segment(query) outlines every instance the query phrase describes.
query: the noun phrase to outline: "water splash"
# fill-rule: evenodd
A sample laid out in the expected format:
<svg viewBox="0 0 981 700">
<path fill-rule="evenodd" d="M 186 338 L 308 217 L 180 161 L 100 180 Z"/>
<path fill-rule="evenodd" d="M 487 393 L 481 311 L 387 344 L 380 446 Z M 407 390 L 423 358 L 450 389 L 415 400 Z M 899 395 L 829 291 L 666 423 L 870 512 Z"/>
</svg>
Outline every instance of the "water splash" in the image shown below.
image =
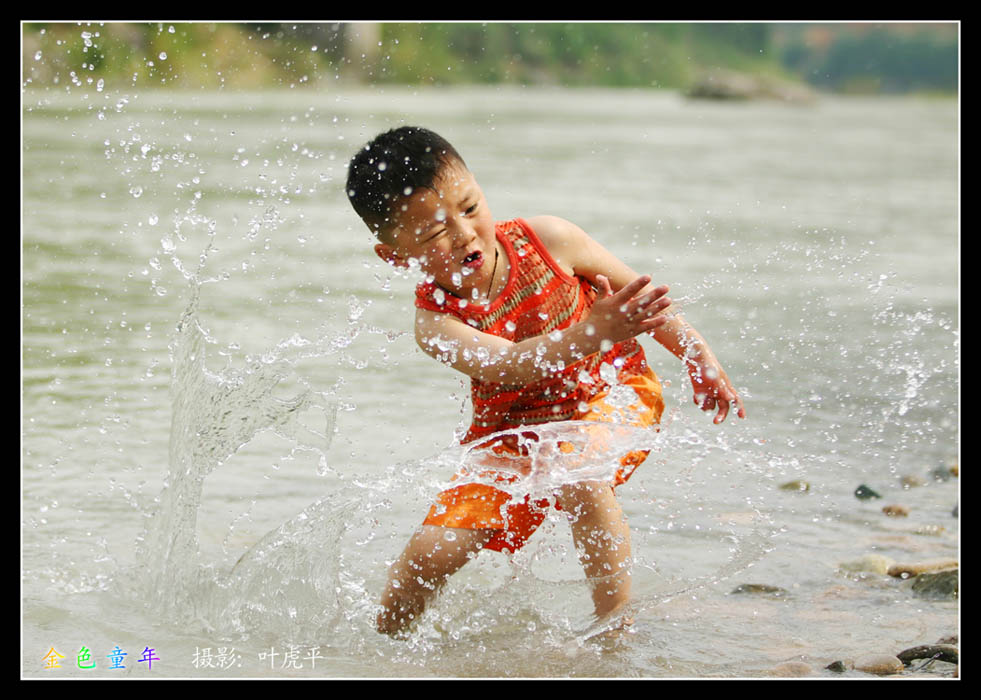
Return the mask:
<svg viewBox="0 0 981 700">
<path fill-rule="evenodd" d="M 207 346 L 211 341 L 197 314 L 201 288 L 194 274 L 190 286 L 190 299 L 178 326 L 173 344 L 172 413 L 168 458 L 169 469 L 157 507 L 140 542 L 139 561 L 147 599 L 154 611 L 176 621 L 199 616 L 202 597 L 199 589 L 203 582 L 214 581 L 200 557 L 196 525 L 204 483 L 209 475 L 262 431 L 270 430 L 297 445 L 297 449 L 311 450 L 318 454 L 322 472 L 327 469 L 327 453 L 336 416 L 336 403 L 330 394 L 305 387 L 297 394 L 282 396 L 280 387 L 287 378 L 298 379 L 292 369 L 294 360 L 289 351 L 306 344 L 297 338 L 287 339 L 240 370 L 229 368 L 215 373 L 207 367 Z M 309 428 L 301 417 L 311 411 L 320 412 L 324 426 L 323 432 Z M 244 591 L 249 589 L 248 582 L 242 582 Z"/>
<path fill-rule="evenodd" d="M 332 392 L 317 390 L 295 371 L 299 359 L 333 357 L 346 352 L 362 332 L 381 332 L 362 321 L 366 305 L 349 298 L 345 329 L 310 339 L 295 334 L 248 359 L 242 368 L 210 369 L 208 348 L 215 344 L 199 313 L 202 286 L 225 278 L 201 279 L 215 227 L 209 227 L 209 243 L 199 258 L 197 270 L 181 262 L 174 247 L 164 249 L 187 282 L 188 298 L 172 343 L 172 413 L 167 476 L 157 506 L 139 543 L 140 597 L 154 615 L 178 624 L 193 624 L 223 638 L 243 639 L 258 635 L 323 642 L 325 631 L 338 640 L 343 621 L 351 625 L 361 641 L 370 634 L 377 594 L 369 580 L 383 576 L 384 564 L 360 559 L 351 533 L 378 530 L 373 518 L 387 501 L 410 498 L 430 503 L 441 489 L 471 481 L 490 483 L 516 497 L 549 498 L 561 486 L 586 481 L 609 481 L 620 467 L 619 456 L 634 450 L 698 449 L 700 462 L 713 450 L 730 451 L 722 440 L 714 443 L 681 426 L 668 434 L 616 423 L 573 421 L 536 426 L 534 441 L 516 430 L 488 437 L 515 439 L 527 452 L 519 461 L 468 445 L 454 445 L 427 459 L 393 465 L 313 503 L 250 547 L 228 571 L 201 554 L 197 531 L 205 481 L 261 432 L 271 431 L 299 449 L 316 453 L 322 475 L 331 470 L 326 459 L 339 407 Z M 417 631 L 414 644 L 438 645 L 468 637 L 475 630 L 508 636 L 514 619 L 548 632 L 558 648 L 572 638 L 580 645 L 608 625 L 562 607 L 484 609 L 488 589 L 465 584 L 442 596 L 433 615 Z M 503 560 L 507 574 L 489 594 L 502 589 L 515 601 L 568 599 L 588 589 L 580 570 L 543 577 L 540 573 L 541 547 L 548 543 Z M 731 536 L 728 558 L 716 572 L 696 579 L 665 580 L 631 604 L 635 615 L 652 609 L 665 599 L 712 584 L 746 568 L 765 554 L 769 534 L 759 527 L 748 535 Z M 496 475 L 510 471 L 522 479 L 501 483 Z M 308 428 L 311 413 L 324 430 Z M 449 481 L 463 469 L 470 474 L 462 480 Z M 639 569 L 647 574 L 654 568 L 641 562 Z"/>
</svg>

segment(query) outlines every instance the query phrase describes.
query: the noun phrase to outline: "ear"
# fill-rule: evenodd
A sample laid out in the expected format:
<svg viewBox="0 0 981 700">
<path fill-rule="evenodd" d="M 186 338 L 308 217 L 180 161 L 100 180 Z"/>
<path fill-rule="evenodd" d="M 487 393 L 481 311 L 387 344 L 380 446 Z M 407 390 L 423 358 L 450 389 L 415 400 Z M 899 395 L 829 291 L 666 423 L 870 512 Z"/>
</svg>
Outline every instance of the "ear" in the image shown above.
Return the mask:
<svg viewBox="0 0 981 700">
<path fill-rule="evenodd" d="M 384 243 L 379 243 L 375 245 L 374 250 L 378 256 L 387 263 L 396 267 L 408 267 L 407 262 L 399 256 L 395 249 L 391 245 Z"/>
</svg>

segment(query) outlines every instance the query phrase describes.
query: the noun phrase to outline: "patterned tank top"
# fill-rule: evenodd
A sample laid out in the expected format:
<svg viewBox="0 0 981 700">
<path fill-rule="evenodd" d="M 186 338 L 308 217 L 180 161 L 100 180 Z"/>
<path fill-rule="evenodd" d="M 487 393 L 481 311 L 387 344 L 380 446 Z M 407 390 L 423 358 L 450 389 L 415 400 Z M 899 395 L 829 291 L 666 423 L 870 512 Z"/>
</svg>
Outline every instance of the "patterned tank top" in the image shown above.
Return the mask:
<svg viewBox="0 0 981 700">
<path fill-rule="evenodd" d="M 451 314 L 477 329 L 514 342 L 564 329 L 586 317 L 598 293 L 587 280 L 569 275 L 560 268 L 527 222 L 521 219 L 496 223 L 496 234 L 509 259 L 511 273 L 504 289 L 488 306 L 468 303 L 432 282 L 424 282 L 416 287 L 416 307 Z M 613 345 L 608 351 L 595 353 L 531 384 L 517 385 L 471 379 L 473 421 L 462 442 L 468 442 L 499 431 L 549 422 L 575 419 L 583 413 L 589 400 L 610 387 L 600 376 L 600 366 L 609 362 L 617 371 L 620 379 L 643 372 L 647 367 L 643 349 L 634 338 Z"/>
</svg>

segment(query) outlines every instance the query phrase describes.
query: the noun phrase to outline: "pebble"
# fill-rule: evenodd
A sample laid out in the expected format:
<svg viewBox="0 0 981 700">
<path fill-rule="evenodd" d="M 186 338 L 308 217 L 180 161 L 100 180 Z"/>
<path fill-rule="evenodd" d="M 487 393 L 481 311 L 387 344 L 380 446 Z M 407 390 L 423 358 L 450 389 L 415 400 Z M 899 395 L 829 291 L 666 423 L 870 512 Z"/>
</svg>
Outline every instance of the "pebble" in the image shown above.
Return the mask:
<svg viewBox="0 0 981 700">
<path fill-rule="evenodd" d="M 899 563 L 889 567 L 887 572 L 889 576 L 907 578 L 913 576 L 917 576 L 924 573 L 938 571 L 946 569 L 957 568 L 959 563 L 954 559 L 937 559 L 914 563 Z"/>
<path fill-rule="evenodd" d="M 932 478 L 937 481 L 947 481 L 951 479 L 954 474 L 952 469 L 944 466 L 939 466 L 932 471 L 931 474 Z"/>
<path fill-rule="evenodd" d="M 882 555 L 874 554 L 868 554 L 858 559 L 839 564 L 839 569 L 844 571 L 853 572 L 870 572 L 885 575 L 895 564 L 894 560 Z"/>
<path fill-rule="evenodd" d="M 951 644 L 936 644 L 934 645 L 923 645 L 907 649 L 897 654 L 897 658 L 907 665 L 916 660 L 937 658 L 935 659 L 955 664 L 959 663 L 959 652 L 957 647 Z"/>
<path fill-rule="evenodd" d="M 741 584 L 730 592 L 730 594 L 767 594 L 779 596 L 789 595 L 788 591 L 782 588 L 775 586 L 763 584 Z"/>
<path fill-rule="evenodd" d="M 798 661 L 792 661 L 779 664 L 770 671 L 771 675 L 781 677 L 799 677 L 811 675 L 813 671 L 812 667 L 807 663 Z"/>
<path fill-rule="evenodd" d="M 944 600 L 957 599 L 959 594 L 959 578 L 957 569 L 949 569 L 941 571 L 922 573 L 915 577 L 912 586 L 913 593 L 918 597 L 936 600 Z"/>
<path fill-rule="evenodd" d="M 890 675 L 904 672 L 905 666 L 901 660 L 895 656 L 884 654 L 876 654 L 861 657 L 857 659 L 854 664 L 854 669 L 866 673 L 877 675 Z"/>
<path fill-rule="evenodd" d="M 854 492 L 854 495 L 861 500 L 867 500 L 875 498 L 881 498 L 880 494 L 863 484 L 858 486 Z"/>
<path fill-rule="evenodd" d="M 882 511 L 888 516 L 893 517 L 906 517 L 909 515 L 910 509 L 906 506 L 899 504 L 891 504 L 883 507 Z"/>
<path fill-rule="evenodd" d="M 915 475 L 904 475 L 901 479 L 901 484 L 904 489 L 907 489 L 915 487 L 923 486 L 927 483 L 926 480 L 919 476 Z"/>
<path fill-rule="evenodd" d="M 842 673 L 846 671 L 847 667 L 843 661 L 838 660 L 838 661 L 833 662 L 827 666 L 825 668 L 836 673 Z"/>
</svg>

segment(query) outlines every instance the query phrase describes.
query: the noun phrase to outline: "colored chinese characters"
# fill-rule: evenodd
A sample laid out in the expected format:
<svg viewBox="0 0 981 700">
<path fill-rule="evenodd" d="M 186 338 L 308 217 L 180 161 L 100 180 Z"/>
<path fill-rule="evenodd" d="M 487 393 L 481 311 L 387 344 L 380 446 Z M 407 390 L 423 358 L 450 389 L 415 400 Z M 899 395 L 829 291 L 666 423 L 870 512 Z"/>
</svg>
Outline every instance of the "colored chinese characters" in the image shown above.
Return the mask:
<svg viewBox="0 0 981 700">
<path fill-rule="evenodd" d="M 101 666 L 110 670 L 121 670 L 126 668 L 126 658 L 130 654 L 117 645 L 104 657 L 109 660 Z M 76 657 L 77 668 L 84 670 L 92 670 L 100 667 L 90 649 L 83 645 L 78 651 Z M 58 651 L 53 646 L 42 658 L 44 670 L 63 668 L 61 661 L 65 656 Z M 136 661 L 137 664 L 145 664 L 146 669 L 151 670 L 153 662 L 159 662 L 161 658 L 156 655 L 156 649 L 146 646 Z"/>
</svg>

